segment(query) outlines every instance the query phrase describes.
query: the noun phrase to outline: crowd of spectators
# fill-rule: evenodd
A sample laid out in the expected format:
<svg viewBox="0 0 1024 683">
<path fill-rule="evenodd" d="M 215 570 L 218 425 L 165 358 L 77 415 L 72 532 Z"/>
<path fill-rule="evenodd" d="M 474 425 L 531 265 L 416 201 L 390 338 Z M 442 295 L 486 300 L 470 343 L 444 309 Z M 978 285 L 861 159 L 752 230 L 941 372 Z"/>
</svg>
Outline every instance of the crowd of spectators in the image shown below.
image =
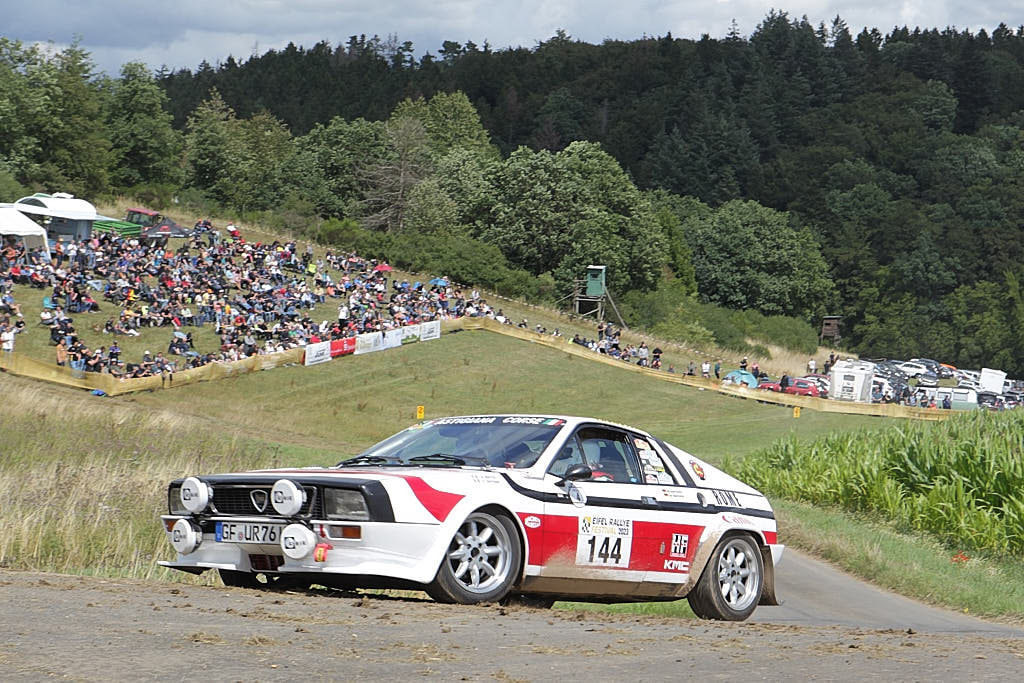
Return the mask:
<svg viewBox="0 0 1024 683">
<path fill-rule="evenodd" d="M 227 226 L 227 240 L 206 221 L 199 222 L 192 236 L 174 249 L 107 234 L 95 234 L 88 240 L 58 244 L 48 262 L 42 249 L 27 251 L 20 244 L 8 242 L 0 254 L 1 323 L 5 328 L 26 327 L 11 293 L 14 284 L 36 287 L 44 298 L 40 323 L 48 328 L 57 363 L 82 372 L 107 372 L 120 377 L 140 377 L 252 356 L 422 322 L 468 316 L 486 316 L 507 321 L 473 290 L 469 297 L 442 277 L 427 283 L 391 280 L 387 263 L 329 250 L 318 258 L 310 244 L 301 250 L 295 241 L 247 242 L 233 225 Z M 131 362 L 122 360 L 118 337 L 139 335 L 143 328 L 165 328 L 171 333 L 167 349 Z M 190 328 L 212 325 L 218 338 L 218 349 L 198 350 Z M 82 328 L 91 329 L 100 342 L 86 343 Z M 329 319 L 314 320 L 317 307 L 332 312 Z"/>
<path fill-rule="evenodd" d="M 638 345 L 627 344 L 623 349 L 621 345 L 621 329 L 614 328 L 610 323 L 600 322 L 597 328 L 597 339 L 582 338 L 578 333 L 574 335 L 572 342 L 594 351 L 622 361 L 654 369 L 662 369 L 662 349 L 655 347 L 652 351 L 644 340 Z"/>
</svg>

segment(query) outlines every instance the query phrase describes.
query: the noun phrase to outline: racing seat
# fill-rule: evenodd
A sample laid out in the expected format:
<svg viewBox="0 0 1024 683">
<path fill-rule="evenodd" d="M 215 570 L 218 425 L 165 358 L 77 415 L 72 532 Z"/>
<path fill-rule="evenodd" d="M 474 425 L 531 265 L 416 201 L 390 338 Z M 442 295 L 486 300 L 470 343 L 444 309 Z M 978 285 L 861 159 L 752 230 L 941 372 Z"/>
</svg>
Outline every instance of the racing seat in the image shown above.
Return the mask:
<svg viewBox="0 0 1024 683">
<path fill-rule="evenodd" d="M 612 481 L 619 482 L 630 482 L 630 475 L 622 456 L 612 445 L 608 444 L 601 447 L 598 463 L 596 469 L 606 473 Z"/>
</svg>

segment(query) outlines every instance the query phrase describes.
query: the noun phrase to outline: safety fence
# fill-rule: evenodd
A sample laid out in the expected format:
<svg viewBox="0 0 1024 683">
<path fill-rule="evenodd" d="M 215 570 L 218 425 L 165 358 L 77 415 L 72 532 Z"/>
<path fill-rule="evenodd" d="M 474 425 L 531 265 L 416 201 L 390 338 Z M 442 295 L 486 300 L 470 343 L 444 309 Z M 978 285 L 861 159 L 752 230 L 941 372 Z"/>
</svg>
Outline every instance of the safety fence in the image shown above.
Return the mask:
<svg viewBox="0 0 1024 683">
<path fill-rule="evenodd" d="M 97 391 L 113 396 L 134 392 L 170 388 L 230 377 L 287 365 L 311 365 L 330 360 L 335 357 L 348 354 L 358 355 L 392 348 L 415 341 L 440 339 L 442 326 L 439 321 L 407 326 L 384 332 L 374 332 L 347 339 L 319 343 L 270 354 L 253 356 L 235 361 L 211 363 L 200 367 L 136 378 L 119 378 L 106 373 L 86 372 L 52 364 L 14 352 L 0 354 L 0 369 L 17 375 L 83 389 Z M 459 321 L 450 321 L 452 329 L 458 328 Z"/>
<path fill-rule="evenodd" d="M 756 389 L 744 385 L 724 384 L 717 380 L 637 366 L 591 350 L 563 337 L 542 334 L 526 329 L 499 323 L 487 318 L 467 318 L 459 321 L 461 329 L 472 330 L 485 330 L 528 341 L 561 351 L 571 355 L 641 374 L 660 380 L 713 391 L 726 395 L 767 403 L 825 412 L 906 418 L 922 420 L 942 420 L 950 417 L 953 411 L 912 407 L 895 404 L 867 404 L 788 394 Z"/>
<path fill-rule="evenodd" d="M 863 404 L 753 389 L 744 385 L 724 384 L 716 380 L 642 367 L 598 353 L 564 338 L 539 333 L 486 318 L 461 318 L 404 327 L 389 331 L 364 334 L 350 339 L 319 343 L 278 353 L 253 356 L 239 361 L 212 363 L 201 367 L 147 377 L 119 379 L 109 374 L 75 371 L 16 353 L 0 353 L 0 369 L 22 376 L 90 390 L 100 390 L 109 395 L 183 386 L 198 382 L 214 380 L 287 365 L 314 365 L 344 355 L 357 355 L 394 348 L 414 341 L 438 339 L 442 333 L 457 330 L 484 330 L 542 345 L 575 356 L 668 382 L 714 391 L 722 394 L 766 403 L 825 412 L 930 420 L 941 420 L 950 416 L 953 411 L 912 407 L 895 404 Z"/>
</svg>

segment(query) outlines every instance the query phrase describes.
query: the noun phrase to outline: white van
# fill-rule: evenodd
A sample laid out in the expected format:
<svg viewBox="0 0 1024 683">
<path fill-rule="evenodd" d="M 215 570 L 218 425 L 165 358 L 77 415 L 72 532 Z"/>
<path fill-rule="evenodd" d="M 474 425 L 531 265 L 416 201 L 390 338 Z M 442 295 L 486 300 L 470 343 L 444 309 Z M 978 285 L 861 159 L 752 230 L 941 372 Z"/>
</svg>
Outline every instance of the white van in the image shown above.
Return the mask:
<svg viewBox="0 0 1024 683">
<path fill-rule="evenodd" d="M 959 387 L 937 387 L 935 388 L 922 388 L 918 389 L 917 394 L 919 398 L 919 404 L 923 397 L 929 401 L 934 397 L 937 407 L 941 408 L 945 398 L 949 397 L 952 410 L 972 410 L 978 408 L 977 393 L 974 389 Z"/>
</svg>

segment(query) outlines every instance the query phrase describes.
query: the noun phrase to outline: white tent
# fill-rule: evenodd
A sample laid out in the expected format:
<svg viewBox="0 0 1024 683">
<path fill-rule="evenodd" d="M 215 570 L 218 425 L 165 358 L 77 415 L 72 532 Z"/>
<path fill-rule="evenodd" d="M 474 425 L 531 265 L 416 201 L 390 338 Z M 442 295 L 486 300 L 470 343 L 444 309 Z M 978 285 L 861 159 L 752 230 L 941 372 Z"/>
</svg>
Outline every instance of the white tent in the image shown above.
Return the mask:
<svg viewBox="0 0 1024 683">
<path fill-rule="evenodd" d="M 38 247 L 43 247 L 48 262 L 50 255 L 46 230 L 34 222 L 19 211 L 9 205 L 0 206 L 0 237 L 15 236 L 23 241 L 27 249 L 34 249 Z"/>
<path fill-rule="evenodd" d="M 94 206 L 87 201 L 75 198 L 68 193 L 56 193 L 52 195 L 37 193 L 37 194 L 19 199 L 13 206 L 23 213 L 43 217 L 41 221 L 45 224 L 49 239 L 66 241 L 88 239 L 91 235 L 93 222 L 99 218 Z"/>
</svg>

